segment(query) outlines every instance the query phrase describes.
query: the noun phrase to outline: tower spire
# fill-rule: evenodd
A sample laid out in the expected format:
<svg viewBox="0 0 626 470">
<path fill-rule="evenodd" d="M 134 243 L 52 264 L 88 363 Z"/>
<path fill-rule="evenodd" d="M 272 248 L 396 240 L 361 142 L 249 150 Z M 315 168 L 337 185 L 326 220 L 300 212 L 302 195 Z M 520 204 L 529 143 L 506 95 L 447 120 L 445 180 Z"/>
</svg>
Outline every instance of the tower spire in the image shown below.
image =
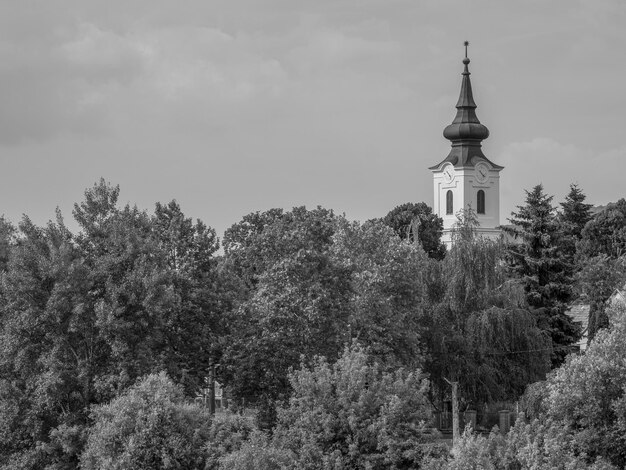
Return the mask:
<svg viewBox="0 0 626 470">
<path fill-rule="evenodd" d="M 464 69 L 462 73 L 462 81 L 460 95 L 456 105 L 457 111 L 457 115 L 451 124 L 444 129 L 444 136 L 453 143 L 470 140 L 474 142 L 479 142 L 485 139 L 489 136 L 489 132 L 486 126 L 482 125 L 478 119 L 475 112 L 476 106 L 473 96 L 470 78 L 470 74 L 468 66 L 470 62 L 467 53 L 469 42 L 465 40 L 465 58 L 463 59 Z"/>
<path fill-rule="evenodd" d="M 469 207 L 474 209 L 479 225 L 476 229 L 476 234 L 480 237 L 495 239 L 500 237 L 499 222 L 499 175 L 503 167 L 490 161 L 482 151 L 482 141 L 490 135 L 487 127 L 481 124 L 476 114 L 476 104 L 474 100 L 470 78 L 468 49 L 469 41 L 463 41 L 464 51 L 461 87 L 460 93 L 456 106 L 456 115 L 452 123 L 445 128 L 443 133 L 444 137 L 451 141 L 451 149 L 446 158 L 430 168 L 433 174 L 434 201 L 433 210 L 443 221 L 442 241 L 449 247 L 453 244 L 453 236 L 458 212 Z"/>
<path fill-rule="evenodd" d="M 481 123 L 476 114 L 476 104 L 474 100 L 470 78 L 468 50 L 469 42 L 464 40 L 465 56 L 462 61 L 464 68 L 462 74 L 461 88 L 459 98 L 456 105 L 457 113 L 452 123 L 445 128 L 443 132 L 444 137 L 452 142 L 451 152 L 445 160 L 451 163 L 456 167 L 472 166 L 479 160 L 489 161 L 482 152 L 481 142 L 489 136 L 489 129 Z M 500 167 L 492 163 L 493 167 Z"/>
</svg>

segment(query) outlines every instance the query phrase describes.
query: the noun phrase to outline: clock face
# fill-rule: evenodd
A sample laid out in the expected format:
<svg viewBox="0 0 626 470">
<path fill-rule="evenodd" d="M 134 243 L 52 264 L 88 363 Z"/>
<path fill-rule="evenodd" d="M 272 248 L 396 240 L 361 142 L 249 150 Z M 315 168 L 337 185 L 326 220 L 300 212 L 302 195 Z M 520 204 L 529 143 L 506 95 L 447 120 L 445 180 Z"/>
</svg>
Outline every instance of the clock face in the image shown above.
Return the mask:
<svg viewBox="0 0 626 470">
<path fill-rule="evenodd" d="M 477 164 L 475 168 L 477 182 L 483 183 L 486 182 L 489 176 L 489 168 L 486 164 L 481 162 L 481 163 Z"/>
<path fill-rule="evenodd" d="M 452 165 L 448 164 L 444 166 L 443 173 L 444 182 L 449 183 L 453 180 L 454 176 L 454 169 Z"/>
</svg>

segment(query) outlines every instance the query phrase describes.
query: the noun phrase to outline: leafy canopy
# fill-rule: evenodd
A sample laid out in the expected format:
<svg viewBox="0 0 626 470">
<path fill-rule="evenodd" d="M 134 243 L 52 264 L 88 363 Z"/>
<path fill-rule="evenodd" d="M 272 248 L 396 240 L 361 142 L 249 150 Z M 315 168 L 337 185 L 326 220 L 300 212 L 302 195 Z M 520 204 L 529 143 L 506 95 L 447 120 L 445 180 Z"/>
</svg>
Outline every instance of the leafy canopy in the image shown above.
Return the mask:
<svg viewBox="0 0 626 470">
<path fill-rule="evenodd" d="M 423 202 L 418 203 L 406 203 L 396 207 L 387 214 L 382 220 L 384 224 L 392 228 L 399 237 L 412 243 L 419 241 L 425 252 L 432 258 L 441 259 L 445 256 L 446 250 L 445 245 L 441 242 L 441 238 L 443 230 L 443 220 L 432 212 L 432 208 Z"/>
<path fill-rule="evenodd" d="M 206 442 L 209 436 L 210 417 L 207 410 L 199 406 L 187 403 L 181 390 L 163 373 L 149 375 L 108 404 L 94 407 L 91 414 L 93 424 L 89 431 L 85 448 L 81 456 L 81 468 L 86 470 L 143 469 L 157 470 L 178 469 L 204 469 L 206 457 Z"/>
<path fill-rule="evenodd" d="M 279 410 L 278 424 L 275 430 L 275 444 L 295 454 L 298 468 L 307 469 L 327 468 L 331 469 L 354 468 L 401 469 L 415 468 L 419 465 L 432 438 L 427 429 L 431 408 L 427 399 L 428 382 L 420 370 L 410 371 L 399 369 L 387 373 L 383 367 L 372 359 L 364 348 L 355 344 L 345 349 L 341 357 L 332 366 L 323 358 L 318 357 L 309 368 L 303 364 L 300 370 L 291 373 L 289 377 L 293 390 L 288 406 Z"/>
</svg>

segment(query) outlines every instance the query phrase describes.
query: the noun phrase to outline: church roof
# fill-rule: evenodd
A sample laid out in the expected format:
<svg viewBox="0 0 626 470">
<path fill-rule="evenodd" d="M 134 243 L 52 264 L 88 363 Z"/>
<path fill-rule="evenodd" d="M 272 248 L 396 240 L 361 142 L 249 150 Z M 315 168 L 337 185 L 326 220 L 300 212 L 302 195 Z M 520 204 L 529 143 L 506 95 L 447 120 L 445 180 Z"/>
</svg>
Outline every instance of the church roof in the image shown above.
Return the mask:
<svg viewBox="0 0 626 470">
<path fill-rule="evenodd" d="M 469 43 L 465 41 L 466 54 L 463 60 L 464 67 L 460 95 L 456 105 L 457 113 L 452 123 L 445 128 L 443 132 L 444 137 L 452 142 L 452 150 L 445 160 L 429 169 L 434 170 L 439 169 L 443 163 L 449 162 L 456 167 L 464 167 L 473 166 L 480 161 L 487 161 L 495 170 L 504 168 L 488 160 L 481 150 L 481 142 L 489 136 L 489 129 L 481 123 L 476 114 L 476 106 L 473 96 L 468 65 L 471 61 L 467 56 L 467 47 Z"/>
</svg>

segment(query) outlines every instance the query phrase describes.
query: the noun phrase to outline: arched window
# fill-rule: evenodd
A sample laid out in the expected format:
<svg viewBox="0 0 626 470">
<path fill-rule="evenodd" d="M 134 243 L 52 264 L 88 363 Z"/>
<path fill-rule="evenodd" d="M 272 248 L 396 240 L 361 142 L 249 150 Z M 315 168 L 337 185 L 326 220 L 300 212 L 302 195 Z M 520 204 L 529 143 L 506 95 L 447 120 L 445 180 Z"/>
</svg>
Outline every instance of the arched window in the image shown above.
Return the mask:
<svg viewBox="0 0 626 470">
<path fill-rule="evenodd" d="M 452 190 L 448 190 L 446 194 L 446 214 L 449 215 L 453 214 L 453 194 Z"/>
<path fill-rule="evenodd" d="M 477 193 L 477 213 L 480 214 L 485 214 L 485 194 L 483 190 L 479 190 Z"/>
</svg>

